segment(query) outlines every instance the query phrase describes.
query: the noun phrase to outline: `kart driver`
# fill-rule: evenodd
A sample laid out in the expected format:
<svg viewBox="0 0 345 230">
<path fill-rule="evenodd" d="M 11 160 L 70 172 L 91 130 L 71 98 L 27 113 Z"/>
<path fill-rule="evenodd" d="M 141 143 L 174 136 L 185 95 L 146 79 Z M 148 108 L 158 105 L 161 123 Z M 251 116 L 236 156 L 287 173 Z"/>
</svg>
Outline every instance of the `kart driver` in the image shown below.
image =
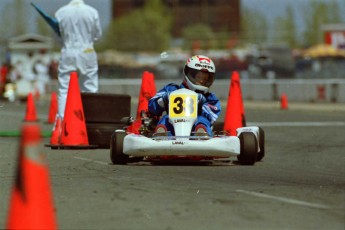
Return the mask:
<svg viewBox="0 0 345 230">
<path fill-rule="evenodd" d="M 221 111 L 221 107 L 220 102 L 217 98 L 214 93 L 209 92 L 209 88 L 213 83 L 216 70 L 213 61 L 208 57 L 201 55 L 197 55 L 188 59 L 184 67 L 183 74 L 183 81 L 181 85 L 173 83 L 164 86 L 155 96 L 150 99 L 148 107 L 150 114 L 154 116 L 161 116 L 165 111 L 166 113 L 159 121 L 156 127 L 155 133 L 163 133 L 169 131 L 170 135 L 174 135 L 174 130 L 172 125 L 170 124 L 168 115 L 168 108 L 169 96 L 171 92 L 182 88 L 186 88 L 195 92 L 198 93 L 198 117 L 196 122 L 193 127 L 192 132 L 197 133 L 194 135 L 205 135 L 212 136 L 212 126 L 218 117 Z"/>
</svg>

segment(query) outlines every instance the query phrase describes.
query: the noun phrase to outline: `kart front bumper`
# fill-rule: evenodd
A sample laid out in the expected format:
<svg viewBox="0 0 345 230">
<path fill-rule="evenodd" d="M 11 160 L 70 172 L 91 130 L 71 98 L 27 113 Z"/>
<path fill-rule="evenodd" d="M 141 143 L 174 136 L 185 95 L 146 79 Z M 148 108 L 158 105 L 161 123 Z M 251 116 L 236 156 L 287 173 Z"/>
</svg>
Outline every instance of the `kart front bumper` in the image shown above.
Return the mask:
<svg viewBox="0 0 345 230">
<path fill-rule="evenodd" d="M 194 140 L 187 137 L 177 137 L 173 139 L 168 138 L 159 140 L 150 138 L 140 135 L 133 134 L 129 134 L 124 138 L 123 149 L 124 154 L 131 156 L 145 157 L 146 156 L 194 156 L 217 157 L 227 157 L 236 156 L 240 154 L 240 142 L 238 137 L 234 136 L 228 136 L 212 138 L 205 140 Z"/>
</svg>

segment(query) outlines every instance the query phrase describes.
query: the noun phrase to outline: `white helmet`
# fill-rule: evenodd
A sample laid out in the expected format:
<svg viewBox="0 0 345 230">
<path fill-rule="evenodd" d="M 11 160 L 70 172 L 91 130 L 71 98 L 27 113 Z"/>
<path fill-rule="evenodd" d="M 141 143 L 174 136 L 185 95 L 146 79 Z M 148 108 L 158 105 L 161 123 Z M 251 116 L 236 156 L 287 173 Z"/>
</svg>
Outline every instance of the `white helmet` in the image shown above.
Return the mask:
<svg viewBox="0 0 345 230">
<path fill-rule="evenodd" d="M 188 87 L 190 89 L 197 92 L 205 93 L 209 92 L 209 87 L 213 84 L 215 72 L 216 72 L 215 66 L 212 60 L 209 58 L 205 56 L 201 55 L 197 55 L 188 59 L 183 71 L 184 75 L 184 82 Z"/>
</svg>

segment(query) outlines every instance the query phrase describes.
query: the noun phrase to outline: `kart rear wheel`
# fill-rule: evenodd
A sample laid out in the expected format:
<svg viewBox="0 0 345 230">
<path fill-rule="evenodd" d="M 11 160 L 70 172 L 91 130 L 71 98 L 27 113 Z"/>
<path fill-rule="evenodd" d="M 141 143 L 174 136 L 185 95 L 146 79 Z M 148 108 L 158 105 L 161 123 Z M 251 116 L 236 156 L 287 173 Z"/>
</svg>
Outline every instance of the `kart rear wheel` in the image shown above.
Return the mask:
<svg viewBox="0 0 345 230">
<path fill-rule="evenodd" d="M 129 156 L 123 153 L 123 142 L 126 135 L 126 132 L 123 130 L 119 131 L 116 131 L 112 134 L 110 144 L 110 157 L 113 164 L 118 164 L 122 165 L 127 164 L 129 157 Z"/>
<path fill-rule="evenodd" d="M 254 165 L 257 159 L 257 147 L 258 145 L 256 137 L 254 133 L 248 132 L 244 132 L 239 135 L 240 143 L 240 155 L 237 156 L 237 158 L 242 165 Z"/>
<path fill-rule="evenodd" d="M 259 144 L 260 150 L 257 154 L 257 161 L 261 161 L 264 158 L 265 154 L 265 135 L 264 131 L 260 126 L 259 129 Z"/>
</svg>

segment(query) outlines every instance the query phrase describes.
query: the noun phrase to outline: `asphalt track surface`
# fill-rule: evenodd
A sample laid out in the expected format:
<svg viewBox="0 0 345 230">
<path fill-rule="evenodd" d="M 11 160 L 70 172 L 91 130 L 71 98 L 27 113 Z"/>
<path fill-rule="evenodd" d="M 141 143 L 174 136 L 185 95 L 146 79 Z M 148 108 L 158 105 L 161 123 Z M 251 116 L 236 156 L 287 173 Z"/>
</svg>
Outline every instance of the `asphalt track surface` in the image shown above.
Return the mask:
<svg viewBox="0 0 345 230">
<path fill-rule="evenodd" d="M 42 149 L 47 155 L 53 196 L 59 229 L 231 229 L 345 229 L 345 104 L 289 104 L 289 110 L 279 110 L 279 103 L 261 103 L 245 102 L 246 119 L 249 125 L 260 125 L 266 132 L 266 158 L 252 166 L 241 166 L 236 163 L 236 159 L 228 163 L 198 164 L 179 164 L 157 165 L 143 162 L 122 166 L 111 164 L 108 150 L 103 149 L 89 150 L 53 150 L 43 145 L 49 143 L 49 138 L 42 138 Z M 10 195 L 14 180 L 19 144 L 19 137 L 0 137 L 0 228 L 5 228 Z M 25 104 L 0 102 L 0 131 L 19 130 L 24 123 Z M 45 123 L 48 112 L 48 100 L 36 103 L 42 131 L 49 131 L 53 127 Z"/>
</svg>

